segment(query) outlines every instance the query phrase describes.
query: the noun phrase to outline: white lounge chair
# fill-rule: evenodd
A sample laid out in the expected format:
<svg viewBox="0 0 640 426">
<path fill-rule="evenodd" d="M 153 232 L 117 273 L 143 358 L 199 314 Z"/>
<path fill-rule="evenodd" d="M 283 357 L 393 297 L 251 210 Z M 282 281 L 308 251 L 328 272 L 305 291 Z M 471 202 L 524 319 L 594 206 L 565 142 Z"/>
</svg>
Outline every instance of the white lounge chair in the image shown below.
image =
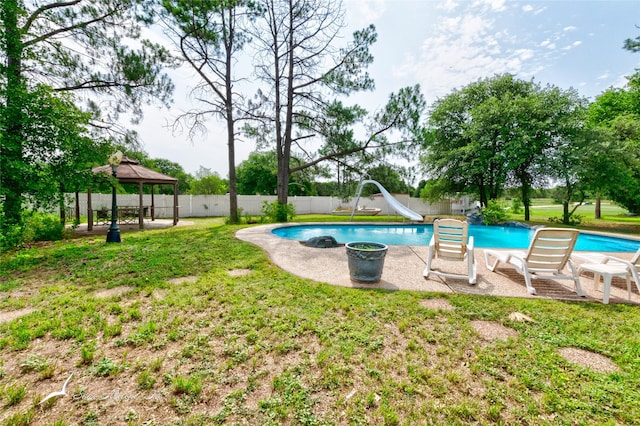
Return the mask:
<svg viewBox="0 0 640 426">
<path fill-rule="evenodd" d="M 430 241 L 426 268 L 423 274 L 426 279 L 431 274 L 444 277 L 460 279 L 468 279 L 470 284 L 475 284 L 477 280 L 477 268 L 474 257 L 474 240 L 472 236 L 468 236 L 468 223 L 465 221 L 461 221 L 453 219 L 436 219 L 433 224 L 433 234 Z M 459 274 L 446 272 L 432 268 L 432 262 L 435 257 L 446 260 L 462 261 L 466 260 L 467 264 L 467 274 Z"/>
<path fill-rule="evenodd" d="M 631 301 L 631 286 L 630 281 L 634 282 L 640 293 L 640 249 L 638 249 L 630 261 L 613 256 L 606 255 L 598 253 L 575 253 L 571 255 L 573 259 L 581 262 L 578 266 L 578 272 L 588 271 L 594 274 L 594 285 L 596 288 L 601 276 L 603 277 L 603 303 L 608 303 L 610 294 L 612 278 L 616 276 L 626 278 L 628 298 Z"/>
<path fill-rule="evenodd" d="M 572 280 L 577 294 L 583 297 L 586 295 L 580 286 L 579 275 L 575 266 L 570 258 L 579 233 L 577 230 L 557 228 L 541 228 L 536 231 L 527 251 L 512 251 L 484 250 L 486 265 L 489 270 L 494 271 L 500 262 L 512 265 L 518 273 L 524 276 L 528 293 L 534 295 L 536 291 L 532 284 L 533 279 L 543 278 Z M 567 265 L 570 270 L 569 274 L 563 272 Z M 491 263 L 491 257 L 495 257 L 495 262 Z"/>
</svg>

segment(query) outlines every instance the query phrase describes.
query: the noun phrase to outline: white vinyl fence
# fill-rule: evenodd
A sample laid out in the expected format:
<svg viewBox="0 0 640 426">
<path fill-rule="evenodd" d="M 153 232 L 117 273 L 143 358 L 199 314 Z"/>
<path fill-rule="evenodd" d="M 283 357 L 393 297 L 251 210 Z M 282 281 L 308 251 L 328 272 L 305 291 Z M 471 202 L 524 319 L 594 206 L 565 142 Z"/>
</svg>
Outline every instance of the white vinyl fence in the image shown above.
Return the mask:
<svg viewBox="0 0 640 426">
<path fill-rule="evenodd" d="M 229 195 L 180 195 L 178 199 L 179 207 L 179 217 L 220 217 L 229 215 Z M 445 200 L 435 203 L 428 203 L 418 198 L 411 198 L 406 194 L 394 194 L 393 196 L 402 204 L 422 215 L 441 215 L 455 213 L 462 213 L 474 209 L 468 198 L 464 197 L 457 199 Z M 303 196 L 289 196 L 288 201 L 293 204 L 297 214 L 329 214 L 339 207 L 352 207 L 354 200 L 353 198 L 346 202 L 337 197 Z M 243 214 L 260 215 L 262 207 L 264 202 L 270 203 L 276 201 L 276 196 L 238 195 L 238 206 Z M 172 218 L 173 196 L 155 194 L 154 201 L 156 218 Z M 359 202 L 359 207 L 377 208 L 381 209 L 380 215 L 396 215 L 395 211 L 388 204 L 383 197 L 362 197 Z M 91 204 L 94 212 L 102 209 L 111 210 L 111 194 L 92 193 Z M 117 194 L 117 201 L 118 207 L 128 207 L 137 208 L 139 204 L 139 194 Z M 79 206 L 81 215 L 87 216 L 87 194 L 79 194 Z M 68 213 L 72 218 L 75 210 L 75 194 L 67 194 L 67 201 Z M 143 194 L 143 204 L 146 208 L 151 206 L 151 194 Z"/>
</svg>

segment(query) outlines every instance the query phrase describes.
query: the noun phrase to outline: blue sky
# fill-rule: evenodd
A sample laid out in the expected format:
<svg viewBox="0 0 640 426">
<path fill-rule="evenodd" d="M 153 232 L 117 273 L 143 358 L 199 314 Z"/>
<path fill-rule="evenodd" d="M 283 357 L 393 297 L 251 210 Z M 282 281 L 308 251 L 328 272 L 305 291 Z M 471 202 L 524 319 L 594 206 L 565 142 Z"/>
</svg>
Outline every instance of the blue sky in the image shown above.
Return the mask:
<svg viewBox="0 0 640 426">
<path fill-rule="evenodd" d="M 350 39 L 353 31 L 374 23 L 378 33 L 378 40 L 372 50 L 375 60 L 369 70 L 376 83 L 376 91 L 351 96 L 349 100 L 372 110 L 384 106 L 389 94 L 409 85 L 420 84 L 428 104 L 474 81 L 501 73 L 511 73 L 522 79 L 533 80 L 543 85 L 550 84 L 564 89 L 575 88 L 582 97 L 593 98 L 609 87 L 621 87 L 636 68 L 640 68 L 640 53 L 632 53 L 622 48 L 624 39 L 640 36 L 640 0 L 608 0 L 596 1 L 574 0 L 535 1 L 478 0 L 344 0 L 346 28 L 342 34 L 344 43 Z M 176 103 L 172 111 L 148 110 L 144 121 L 138 129 L 146 150 L 152 157 L 169 159 L 182 165 L 186 172 L 193 173 L 201 166 L 217 171 L 224 178 L 228 172 L 224 123 L 210 123 L 207 136 L 190 141 L 185 134 L 174 134 L 161 126 L 167 121 L 171 121 L 179 111 L 190 107 L 187 99 L 188 79 L 180 78 L 177 82 Z M 245 142 L 237 146 L 237 164 L 245 159 L 253 149 L 253 143 Z"/>
</svg>

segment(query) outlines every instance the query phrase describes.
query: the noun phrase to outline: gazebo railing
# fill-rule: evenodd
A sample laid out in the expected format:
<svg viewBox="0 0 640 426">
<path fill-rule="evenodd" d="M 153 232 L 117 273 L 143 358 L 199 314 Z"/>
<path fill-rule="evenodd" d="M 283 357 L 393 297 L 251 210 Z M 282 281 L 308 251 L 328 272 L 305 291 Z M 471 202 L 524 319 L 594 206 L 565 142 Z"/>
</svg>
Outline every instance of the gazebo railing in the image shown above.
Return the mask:
<svg viewBox="0 0 640 426">
<path fill-rule="evenodd" d="M 117 220 L 119 224 L 133 224 L 138 223 L 140 210 L 138 206 L 118 206 L 117 211 Z M 108 225 L 111 220 L 111 209 L 102 208 L 98 210 L 89 210 L 89 215 L 93 215 L 95 212 L 95 225 Z M 143 206 L 143 218 L 151 218 L 151 206 Z"/>
</svg>

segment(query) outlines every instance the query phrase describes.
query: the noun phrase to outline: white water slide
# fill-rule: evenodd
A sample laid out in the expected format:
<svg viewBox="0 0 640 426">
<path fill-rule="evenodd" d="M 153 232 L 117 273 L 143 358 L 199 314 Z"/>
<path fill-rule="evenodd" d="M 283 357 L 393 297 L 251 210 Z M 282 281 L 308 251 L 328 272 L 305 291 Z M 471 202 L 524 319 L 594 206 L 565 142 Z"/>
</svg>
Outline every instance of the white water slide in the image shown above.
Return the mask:
<svg viewBox="0 0 640 426">
<path fill-rule="evenodd" d="M 350 220 L 353 220 L 353 216 L 357 208 L 363 186 L 368 183 L 374 184 L 378 187 L 387 203 L 398 213 L 408 219 L 415 221 L 423 221 L 424 219 L 421 215 L 410 209 L 402 204 L 394 197 L 378 182 L 374 180 L 364 180 L 360 182 L 357 192 L 356 197 Z"/>
</svg>

